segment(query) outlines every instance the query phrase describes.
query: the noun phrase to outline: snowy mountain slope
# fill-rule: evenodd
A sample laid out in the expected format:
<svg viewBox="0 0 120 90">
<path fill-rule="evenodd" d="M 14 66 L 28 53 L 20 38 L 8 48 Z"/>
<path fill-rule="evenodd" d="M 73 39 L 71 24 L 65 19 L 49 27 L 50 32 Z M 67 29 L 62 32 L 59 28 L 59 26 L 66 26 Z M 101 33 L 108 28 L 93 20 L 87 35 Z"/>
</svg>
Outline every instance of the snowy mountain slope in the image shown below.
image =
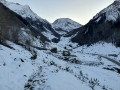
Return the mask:
<svg viewBox="0 0 120 90">
<path fill-rule="evenodd" d="M 77 42 L 81 45 L 87 44 L 88 45 L 101 41 L 109 42 L 115 44 L 116 46 L 120 46 L 120 24 L 119 26 L 120 20 L 120 9 L 119 11 L 120 5 L 120 1 L 114 1 L 113 3 L 106 8 L 104 9 L 96 15 L 89 22 L 81 28 L 79 28 L 77 35 L 74 37 L 72 39 L 73 42 Z"/>
<path fill-rule="evenodd" d="M 18 4 L 20 3 L 7 2 L 9 1 L 4 0 L 0 0 L 3 4 L 7 7 L 21 16 L 25 18 L 32 18 L 32 20 L 37 21 L 35 20 L 40 20 L 42 22 L 47 22 L 47 21 L 43 19 L 33 12 L 28 5 L 23 5 L 25 6 Z"/>
<path fill-rule="evenodd" d="M 95 18 L 98 18 L 98 19 L 95 21 L 98 22 L 101 19 L 101 17 L 99 17 L 100 15 L 105 14 L 106 17 L 106 21 L 113 21 L 113 22 L 116 22 L 117 20 L 120 17 L 120 0 L 115 0 L 114 3 L 111 4 L 111 5 L 106 8 L 96 15 L 94 18 L 94 20 Z M 99 17 L 99 18 L 98 17 Z"/>
<path fill-rule="evenodd" d="M 71 53 L 72 55 L 76 55 L 77 60 L 81 60 L 79 61 L 83 64 L 79 64 L 74 62 L 68 62 L 73 59 L 70 56 L 68 61 L 67 61 L 59 57 L 63 57 L 61 52 L 55 53 L 51 53 L 49 50 L 45 51 L 34 49 L 37 53 L 37 57 L 35 60 L 31 60 L 32 54 L 28 51 L 22 47 L 13 43 L 9 42 L 7 43 L 14 48 L 14 50 L 6 47 L 2 45 L 0 45 L 0 72 L 3 72 L 0 75 L 1 80 L 0 81 L 0 85 L 1 89 L 8 90 L 12 89 L 13 90 L 20 90 L 27 89 L 27 90 L 31 89 L 31 88 L 35 90 L 39 89 L 48 90 L 74 90 L 72 89 L 79 90 L 84 90 L 82 89 L 89 90 L 94 90 L 92 89 L 99 90 L 106 89 L 111 90 L 111 89 L 115 90 L 119 90 L 120 88 L 119 84 L 120 82 L 120 74 L 118 74 L 116 70 L 111 71 L 103 68 L 112 68 L 116 67 L 116 68 L 120 69 L 120 67 L 107 60 L 103 58 L 100 60 L 98 56 L 89 55 L 84 53 L 77 53 L 82 50 L 76 49 L 72 52 Z M 56 47 L 59 48 L 59 47 L 60 46 Z M 95 48 L 98 49 L 100 48 Z M 58 57 L 55 56 L 60 56 Z"/>
<path fill-rule="evenodd" d="M 7 8 L 2 4 L 0 2 L 0 43 L 4 44 L 6 40 L 8 40 L 18 44 L 20 44 L 28 46 L 37 46 L 41 47 L 45 41 L 48 41 L 48 39 L 46 39 L 46 37 L 39 33 L 39 35 L 32 31 L 30 27 L 26 25 L 26 24 L 22 18 L 17 14 Z M 38 39 L 38 36 L 41 36 L 42 38 L 39 37 Z"/>
<path fill-rule="evenodd" d="M 24 21 L 28 23 L 27 24 L 33 28 L 38 32 L 45 34 L 48 34 L 48 37 L 46 36 L 49 40 L 52 40 L 54 38 L 59 38 L 59 34 L 55 32 L 55 31 L 52 27 L 51 25 L 47 20 L 43 19 L 33 12 L 28 5 L 21 5 L 17 3 L 7 2 L 9 1 L 4 0 L 0 0 L 0 2 L 2 2 L 5 6 L 19 15 L 26 20 Z M 50 38 L 51 35 L 53 38 Z"/>
<path fill-rule="evenodd" d="M 62 18 L 55 20 L 52 24 L 53 28 L 60 34 L 62 35 L 67 33 L 68 32 L 69 32 L 74 29 L 80 28 L 82 25 L 68 18 Z"/>
</svg>

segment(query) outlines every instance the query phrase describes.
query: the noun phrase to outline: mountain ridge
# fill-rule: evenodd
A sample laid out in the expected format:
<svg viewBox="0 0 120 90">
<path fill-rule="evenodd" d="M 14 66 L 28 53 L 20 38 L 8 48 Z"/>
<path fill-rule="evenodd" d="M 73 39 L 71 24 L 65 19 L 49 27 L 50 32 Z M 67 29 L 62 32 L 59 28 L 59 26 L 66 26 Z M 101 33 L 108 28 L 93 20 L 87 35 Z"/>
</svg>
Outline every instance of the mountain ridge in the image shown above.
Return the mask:
<svg viewBox="0 0 120 90">
<path fill-rule="evenodd" d="M 41 33 L 48 39 L 50 40 L 48 41 L 53 41 L 51 40 L 55 38 L 59 38 L 61 36 L 56 32 L 55 31 L 52 27 L 52 26 L 47 20 L 43 19 L 33 12 L 28 5 L 24 5 L 24 6 L 17 3 L 10 2 L 3 0 L 0 1 L 2 3 L 8 8 L 19 15 L 23 18 L 24 18 L 28 25 L 32 28 L 34 28 L 35 32 L 40 33 Z M 52 38 L 51 37 L 52 35 Z"/>
<path fill-rule="evenodd" d="M 75 29 L 80 28 L 82 25 L 75 21 L 71 19 L 67 18 L 58 18 L 60 19 L 56 19 L 52 24 L 53 28 L 59 33 L 62 35 L 64 35 Z"/>
<path fill-rule="evenodd" d="M 120 24 L 119 26 L 120 20 L 120 14 L 119 16 L 120 12 L 119 8 L 120 6 L 120 2 L 118 1 L 114 1 L 113 3 L 106 8 L 101 11 L 90 20 L 87 24 L 80 28 L 79 29 L 76 36 L 71 39 L 74 42 L 76 42 L 80 44 L 81 45 L 86 45 L 84 44 L 90 45 L 97 42 L 102 41 L 109 42 L 115 44 L 116 46 L 120 46 Z"/>
</svg>

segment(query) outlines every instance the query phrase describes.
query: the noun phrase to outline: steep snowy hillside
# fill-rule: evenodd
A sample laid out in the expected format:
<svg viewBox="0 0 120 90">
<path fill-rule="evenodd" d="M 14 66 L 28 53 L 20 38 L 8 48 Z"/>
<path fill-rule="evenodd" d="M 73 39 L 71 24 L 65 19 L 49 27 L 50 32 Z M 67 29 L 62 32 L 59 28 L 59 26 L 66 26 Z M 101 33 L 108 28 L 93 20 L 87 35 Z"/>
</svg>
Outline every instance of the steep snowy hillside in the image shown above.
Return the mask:
<svg viewBox="0 0 120 90">
<path fill-rule="evenodd" d="M 60 35 L 66 34 L 72 30 L 75 29 L 80 28 L 82 26 L 80 24 L 68 18 L 62 18 L 55 20 L 52 25 L 55 30 L 60 34 L 62 34 Z"/>
<path fill-rule="evenodd" d="M 46 37 L 41 34 L 39 34 L 39 35 L 32 31 L 30 27 L 26 25 L 26 24 L 22 18 L 17 14 L 7 8 L 2 4 L 0 2 L 0 43 L 5 44 L 5 41 L 8 40 L 18 44 L 21 44 L 29 47 L 30 46 L 37 46 L 41 47 L 41 45 L 45 42 L 49 40 L 47 39 L 46 38 Z M 41 36 L 43 38 L 38 38 Z"/>
<path fill-rule="evenodd" d="M 29 25 L 36 30 L 36 33 L 39 33 L 40 32 L 50 40 L 54 39 L 55 38 L 59 38 L 59 34 L 55 32 L 55 31 L 52 27 L 51 25 L 47 20 L 43 19 L 33 12 L 28 5 L 24 5 L 24 6 L 17 3 L 7 2 L 9 1 L 4 0 L 0 0 L 0 2 L 1 2 L 7 7 L 16 13 L 24 18 L 28 25 Z"/>
<path fill-rule="evenodd" d="M 116 22 L 117 20 L 120 17 L 120 0 L 115 0 L 114 3 L 111 4 L 110 6 L 109 6 L 96 15 L 94 18 L 94 19 L 97 18 L 96 22 L 100 21 L 101 20 L 101 17 L 100 17 L 102 14 L 105 14 L 106 17 L 106 21 L 112 21 L 112 22 Z M 99 17 L 99 18 L 98 18 Z"/>
<path fill-rule="evenodd" d="M 79 30 L 76 36 L 73 38 L 72 39 L 73 42 L 77 42 L 81 45 L 87 44 L 88 45 L 101 41 L 109 42 L 115 44 L 116 46 L 120 46 L 120 2 L 119 0 L 115 0 L 117 1 L 114 1 L 111 5 L 104 9 L 99 13 L 84 26 L 81 28 L 79 28 Z"/>
<path fill-rule="evenodd" d="M 23 5 L 25 6 L 18 4 L 20 3 L 7 2 L 9 1 L 4 0 L 0 0 L 2 3 L 10 9 L 12 10 L 23 17 L 25 18 L 29 17 L 27 18 L 31 18 L 35 21 L 36 20 L 40 20 L 42 22 L 47 22 L 45 20 L 41 18 L 36 14 L 32 11 L 28 5 Z"/>
</svg>

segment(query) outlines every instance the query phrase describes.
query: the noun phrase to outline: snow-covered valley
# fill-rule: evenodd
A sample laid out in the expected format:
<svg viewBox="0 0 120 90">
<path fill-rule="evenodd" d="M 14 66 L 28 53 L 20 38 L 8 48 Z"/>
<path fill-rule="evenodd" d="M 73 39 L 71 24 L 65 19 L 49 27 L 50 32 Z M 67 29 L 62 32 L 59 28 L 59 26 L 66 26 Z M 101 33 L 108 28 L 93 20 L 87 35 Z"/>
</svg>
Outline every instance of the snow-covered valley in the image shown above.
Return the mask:
<svg viewBox="0 0 120 90">
<path fill-rule="evenodd" d="M 119 7 L 120 7 L 120 0 L 115 0 L 115 2 L 103 10 L 90 20 L 86 25 L 82 25 L 68 18 L 60 18 L 54 21 L 54 23 L 49 23 L 47 20 L 43 19 L 33 12 L 28 5 L 21 5 L 17 3 L 9 2 L 5 0 L 0 0 L 0 90 L 120 90 L 120 37 L 120 11 Z"/>
<path fill-rule="evenodd" d="M 34 48 L 34 49 L 37 53 L 37 57 L 34 59 L 30 58 L 34 55 L 31 53 L 32 52 L 27 50 L 23 47 L 19 45 L 17 45 L 11 42 L 8 42 L 8 44 L 15 49 L 11 49 L 2 45 L 0 45 L 0 73 L 1 71 L 0 78 L 0 84 L 1 90 L 25 90 L 23 89 L 30 90 L 30 89 L 37 90 L 87 90 L 115 90 L 119 90 L 120 88 L 119 84 L 120 82 L 120 66 L 119 66 L 105 58 L 98 56 L 102 54 L 107 57 L 108 54 L 117 54 L 118 56 L 113 58 L 118 61 L 120 58 L 119 52 L 120 48 L 117 48 L 111 45 L 112 44 L 102 43 L 96 44 L 92 46 L 88 47 L 83 46 L 81 47 L 76 48 L 75 44 L 72 48 L 65 44 L 66 48 L 61 47 L 59 48 L 60 43 L 58 43 L 58 47 L 57 45 L 50 44 L 53 45 L 50 47 L 52 47 L 56 46 L 58 49 L 57 53 L 54 53 L 49 50 L 39 50 Z M 103 49 L 107 48 L 111 48 L 112 49 L 107 49 L 105 53 L 99 50 L 100 46 L 104 46 Z M 63 55 L 63 51 L 68 51 L 72 54 L 69 56 L 65 56 Z M 94 54 L 98 54 L 99 55 L 94 55 Z"/>
</svg>

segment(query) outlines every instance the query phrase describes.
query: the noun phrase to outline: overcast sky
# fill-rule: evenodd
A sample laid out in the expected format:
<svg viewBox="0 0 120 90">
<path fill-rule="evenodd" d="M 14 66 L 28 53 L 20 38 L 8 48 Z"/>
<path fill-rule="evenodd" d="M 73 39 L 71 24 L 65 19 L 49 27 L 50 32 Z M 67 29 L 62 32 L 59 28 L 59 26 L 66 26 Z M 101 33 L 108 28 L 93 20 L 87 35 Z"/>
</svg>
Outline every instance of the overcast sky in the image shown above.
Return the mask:
<svg viewBox="0 0 120 90">
<path fill-rule="evenodd" d="M 55 20 L 59 18 L 71 18 L 71 19 L 76 21 L 82 24 L 86 24 L 89 20 L 101 10 L 111 4 L 114 0 L 6 0 L 9 1 L 16 2 L 24 5 L 26 4 L 30 6 L 32 10 L 36 13 L 41 17 L 48 20 L 48 21 L 52 23 Z"/>
</svg>

